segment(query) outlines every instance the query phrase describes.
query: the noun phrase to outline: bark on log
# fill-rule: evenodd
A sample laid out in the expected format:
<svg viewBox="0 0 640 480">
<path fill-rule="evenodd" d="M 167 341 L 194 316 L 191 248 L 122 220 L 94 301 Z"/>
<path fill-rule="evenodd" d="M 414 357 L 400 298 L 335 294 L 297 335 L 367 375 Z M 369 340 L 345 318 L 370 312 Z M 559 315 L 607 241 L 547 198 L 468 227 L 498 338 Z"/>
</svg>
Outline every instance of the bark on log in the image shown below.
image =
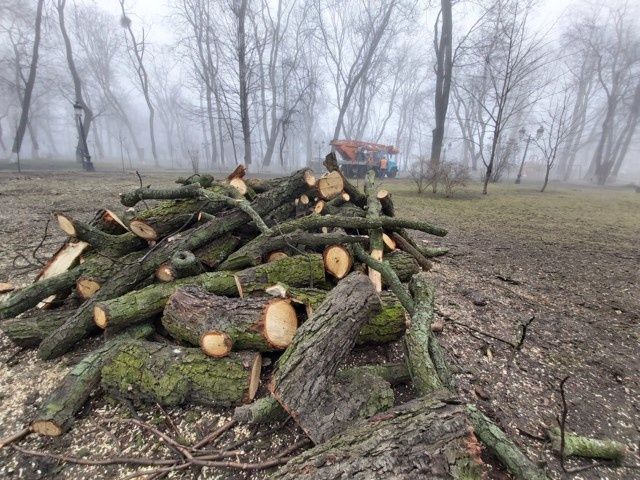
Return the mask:
<svg viewBox="0 0 640 480">
<path fill-rule="evenodd" d="M 165 200 L 180 199 L 195 198 L 199 197 L 201 185 L 198 183 L 192 183 L 173 189 L 153 189 L 146 187 L 139 188 L 132 191 L 120 194 L 120 200 L 122 204 L 127 207 L 133 207 L 139 202 L 143 200 Z"/>
<path fill-rule="evenodd" d="M 129 230 L 123 220 L 116 214 L 110 210 L 106 209 L 99 209 L 96 213 L 93 220 L 89 223 L 103 232 L 114 235 L 120 235 L 128 232 Z"/>
<path fill-rule="evenodd" d="M 278 470 L 271 478 L 281 480 L 334 480 L 346 478 L 360 480 L 393 478 L 401 480 L 438 479 L 451 478 L 473 480 L 482 478 L 482 462 L 479 457 L 480 448 L 471 430 L 463 406 L 444 402 L 438 399 L 422 398 L 358 423 L 344 432 L 296 457 Z"/>
<path fill-rule="evenodd" d="M 382 308 L 380 312 L 372 316 L 362 328 L 358 334 L 356 342 L 357 345 L 368 344 L 382 344 L 392 342 L 401 338 L 404 334 L 408 324 L 407 315 L 403 306 L 396 296 L 392 292 L 384 291 L 379 296 L 382 303 Z M 305 305 L 308 317 L 322 304 L 329 292 L 324 290 L 305 288 L 295 288 L 282 284 L 278 284 L 265 290 L 271 295 L 290 299 L 294 302 Z"/>
<path fill-rule="evenodd" d="M 486 445 L 489 449 L 512 474 L 519 480 L 548 480 L 546 474 L 521 452 L 519 448 L 511 441 L 501 429 L 481 412 L 474 405 L 467 405 L 467 414 L 476 436 L 482 443 Z"/>
<path fill-rule="evenodd" d="M 0 328 L 11 341 L 18 346 L 26 348 L 38 346 L 43 339 L 53 331 L 62 325 L 72 312 L 67 309 L 41 310 L 37 309 L 31 312 L 23 314 L 21 317 L 8 320 L 0 323 Z"/>
<path fill-rule="evenodd" d="M 277 401 L 274 397 L 269 395 L 256 400 L 250 404 L 237 407 L 234 412 L 234 419 L 241 423 L 254 424 L 260 424 L 283 421 L 289 416 L 288 414 Z M 390 363 L 388 364 L 356 366 L 338 371 L 337 378 L 348 381 L 350 379 L 357 377 L 361 377 L 366 374 L 383 379 L 391 385 L 396 385 L 406 383 L 410 381 L 410 376 L 404 364 L 400 363 Z"/>
<path fill-rule="evenodd" d="M 76 220 L 65 214 L 59 213 L 55 215 L 59 226 L 67 235 L 88 243 L 96 249 L 105 250 L 114 255 L 120 255 L 129 253 L 141 249 L 147 244 L 135 235 L 129 232 L 119 235 L 112 235 L 104 232 L 89 224 Z"/>
<path fill-rule="evenodd" d="M 270 385 L 271 393 L 315 443 L 324 441 L 343 429 L 359 415 L 388 405 L 389 398 L 386 389 L 381 386 L 369 392 L 380 395 L 376 398 L 368 398 L 364 395 L 347 396 L 350 389 L 358 390 L 360 385 L 339 383 L 335 379 L 338 367 L 355 344 L 357 333 L 369 317 L 380 311 L 381 303 L 368 279 L 363 274 L 353 273 L 338 283 L 312 317 L 300 327 L 292 343 L 278 361 Z"/>
<path fill-rule="evenodd" d="M 350 201 L 357 206 L 363 208 L 367 205 L 367 197 L 362 193 L 352 184 L 341 174 L 335 153 L 331 151 L 325 158 L 323 164 L 329 172 L 338 172 L 342 175 L 344 185 L 343 189 L 350 197 Z"/>
<path fill-rule="evenodd" d="M 215 179 L 213 175 L 207 174 L 195 174 L 186 178 L 180 177 L 174 182 L 181 185 L 186 185 L 199 184 L 203 188 L 208 188 L 215 183 Z"/>
<path fill-rule="evenodd" d="M 76 290 L 82 299 L 90 299 L 114 273 L 124 265 L 131 264 L 138 261 L 142 256 L 144 252 L 133 252 L 121 258 L 116 258 L 100 254 L 92 255 L 81 264 L 81 273 L 76 282 Z"/>
<path fill-rule="evenodd" d="M 600 439 L 590 438 L 565 431 L 564 445 L 564 449 L 561 448 L 561 433 L 558 427 L 548 431 L 548 435 L 552 442 L 553 449 L 559 454 L 564 454 L 564 456 L 577 456 L 585 458 L 591 458 L 611 460 L 617 463 L 621 463 L 627 452 L 626 446 L 616 441 L 608 439 Z"/>
<path fill-rule="evenodd" d="M 140 325 L 128 330 L 108 341 L 102 346 L 82 359 L 64 378 L 61 384 L 45 401 L 39 409 L 35 418 L 31 425 L 33 431 L 40 434 L 50 436 L 59 436 L 70 428 L 74 420 L 75 415 L 88 399 L 92 391 L 99 385 L 102 367 L 112 358 L 124 343 L 133 339 L 141 339 L 150 335 L 154 328 L 150 325 Z"/>
<path fill-rule="evenodd" d="M 423 253 L 406 240 L 403 236 L 396 232 L 392 232 L 392 237 L 396 242 L 402 250 L 412 255 L 416 261 L 423 270 L 428 271 L 432 268 L 431 262 L 425 257 Z"/>
<path fill-rule="evenodd" d="M 365 190 L 365 194 L 367 197 L 367 207 L 366 218 L 374 220 L 380 217 L 380 205 L 376 197 L 375 180 L 375 170 L 369 170 L 366 175 Z M 377 261 L 382 261 L 384 248 L 384 244 L 382 238 L 382 228 L 374 228 L 369 230 L 370 244 L 370 254 L 373 259 Z M 368 268 L 368 275 L 377 292 L 382 292 L 382 277 L 379 271 L 372 268 Z"/>
<path fill-rule="evenodd" d="M 387 254 L 384 259 L 396 273 L 401 282 L 407 282 L 416 274 L 420 272 L 420 266 L 412 255 L 399 249 L 397 249 Z M 386 285 L 386 281 L 382 283 Z"/>
<path fill-rule="evenodd" d="M 324 210 L 324 214 L 331 215 L 346 217 L 354 217 L 365 218 L 366 214 L 365 210 L 361 208 L 356 206 L 350 202 L 346 202 L 341 204 L 340 206 L 336 206 L 328 204 Z"/>
<path fill-rule="evenodd" d="M 213 220 L 201 225 L 179 236 L 172 242 L 167 242 L 145 255 L 144 260 L 122 269 L 101 288 L 99 292 L 81 306 L 74 315 L 40 344 L 37 354 L 43 359 L 50 359 L 63 354 L 72 348 L 83 338 L 96 329 L 93 317 L 93 310 L 96 303 L 121 296 L 135 288 L 153 274 L 156 268 L 170 257 L 177 250 L 195 250 L 205 245 L 214 239 L 236 230 L 251 220 L 250 216 L 240 208 L 235 208 Z M 284 203 L 290 201 L 302 192 L 315 184 L 315 179 L 309 170 L 303 169 L 294 173 L 275 188 L 259 196 L 253 203 L 255 211 L 261 215 L 271 212 Z"/>
<path fill-rule="evenodd" d="M 242 294 L 262 290 L 280 281 L 286 280 L 297 286 L 311 286 L 324 280 L 324 270 L 321 255 L 307 255 L 286 258 L 279 261 L 257 266 L 234 274 L 226 271 L 205 273 L 194 277 L 189 277 L 171 282 L 151 285 L 140 290 L 130 292 L 120 297 L 94 304 L 93 312 L 97 326 L 114 330 L 154 317 L 162 312 L 170 296 L 180 288 L 189 285 L 198 286 L 211 293 L 227 296 L 242 296 Z"/>
<path fill-rule="evenodd" d="M 242 299 L 224 297 L 209 293 L 201 288 L 188 286 L 177 291 L 170 298 L 164 310 L 162 324 L 173 337 L 200 347 L 205 354 L 218 358 L 227 356 L 231 350 L 253 350 L 263 352 L 283 350 L 290 344 L 298 325 L 297 316 L 289 300 L 262 296 Z"/>
<path fill-rule="evenodd" d="M 30 308 L 35 307 L 40 302 L 50 296 L 63 292 L 67 292 L 71 290 L 82 271 L 82 265 L 68 271 L 36 282 L 16 291 L 6 300 L 0 306 L 0 319 L 5 319 L 17 316 L 21 313 L 26 311 Z"/>
<path fill-rule="evenodd" d="M 236 250 L 240 243 L 239 237 L 228 234 L 215 240 L 194 252 L 199 261 L 204 265 L 211 270 L 218 269 L 221 264 Z"/>
<path fill-rule="evenodd" d="M 339 233 L 323 234 L 316 234 L 298 230 L 280 236 L 278 229 L 274 229 L 274 233 L 270 235 L 260 235 L 245 245 L 229 256 L 227 260 L 221 264 L 219 268 L 225 270 L 234 270 L 260 264 L 268 253 L 275 251 L 285 249 L 297 245 L 303 245 L 314 249 L 327 247 L 327 245 L 336 244 L 357 243 L 368 244 L 368 237 L 364 236 L 352 236 Z"/>
<path fill-rule="evenodd" d="M 382 189 L 377 192 L 376 196 L 380 203 L 381 207 L 381 212 L 385 215 L 391 217 L 395 217 L 395 210 L 391 194 L 388 190 Z"/>
<path fill-rule="evenodd" d="M 260 353 L 248 352 L 235 352 L 227 357 L 219 359 L 210 358 L 195 348 L 176 348 L 176 346 L 142 341 L 124 343 L 113 358 L 102 370 L 102 386 L 108 391 L 128 399 L 152 404 L 157 403 L 164 406 L 173 406 L 189 403 L 193 403 L 211 406 L 232 406 L 250 402 L 254 397 L 260 382 L 261 358 Z"/>
<path fill-rule="evenodd" d="M 163 282 L 169 282 L 178 279 L 197 275 L 203 272 L 203 267 L 193 253 L 189 251 L 177 251 L 172 256 L 170 261 L 160 266 L 156 271 L 156 278 Z"/>
</svg>

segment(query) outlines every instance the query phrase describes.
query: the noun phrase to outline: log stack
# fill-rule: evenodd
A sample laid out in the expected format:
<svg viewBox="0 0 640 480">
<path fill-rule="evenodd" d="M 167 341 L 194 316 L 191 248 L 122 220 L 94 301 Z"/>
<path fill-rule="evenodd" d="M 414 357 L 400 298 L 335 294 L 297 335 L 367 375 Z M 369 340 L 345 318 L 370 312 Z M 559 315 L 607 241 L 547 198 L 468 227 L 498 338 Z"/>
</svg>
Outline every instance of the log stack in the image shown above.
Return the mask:
<svg viewBox="0 0 640 480">
<path fill-rule="evenodd" d="M 285 177 L 267 180 L 246 178 L 246 169 L 240 166 L 220 182 L 207 174 L 177 180 L 178 187 L 165 189 L 139 188 L 121 195 L 121 203 L 130 210 L 126 216 L 102 210 L 88 223 L 63 213 L 53 214 L 68 239 L 34 283 L 13 293 L 0 307 L 0 327 L 18 346 L 37 347 L 40 359 L 49 360 L 73 350 L 87 338 L 100 333 L 104 340 L 71 370 L 60 386 L 42 405 L 30 429 L 44 435 L 59 436 L 72 427 L 75 414 L 99 385 L 118 399 L 169 406 L 193 403 L 236 408 L 235 417 L 239 422 L 262 423 L 291 416 L 316 446 L 278 471 L 277 478 L 337 478 L 349 471 L 360 478 L 481 477 L 482 469 L 474 421 L 481 416 L 471 414 L 455 396 L 455 386 L 441 348 L 430 330 L 434 295 L 424 271 L 432 265 L 428 259 L 444 252 L 421 247 L 408 230 L 444 237 L 446 230 L 424 221 L 396 217 L 390 192 L 376 189 L 374 174 L 368 174 L 364 194 L 343 177 L 331 153 L 324 162 L 328 172 L 317 178 L 306 168 Z M 344 367 L 354 347 L 403 341 L 406 354 L 403 363 Z M 394 386 L 412 382 L 420 399 L 394 408 Z M 276 361 L 272 369 L 262 371 L 263 354 Z M 269 393 L 256 400 L 261 380 Z M 51 300 L 55 298 L 55 308 L 44 308 Z"/>
</svg>

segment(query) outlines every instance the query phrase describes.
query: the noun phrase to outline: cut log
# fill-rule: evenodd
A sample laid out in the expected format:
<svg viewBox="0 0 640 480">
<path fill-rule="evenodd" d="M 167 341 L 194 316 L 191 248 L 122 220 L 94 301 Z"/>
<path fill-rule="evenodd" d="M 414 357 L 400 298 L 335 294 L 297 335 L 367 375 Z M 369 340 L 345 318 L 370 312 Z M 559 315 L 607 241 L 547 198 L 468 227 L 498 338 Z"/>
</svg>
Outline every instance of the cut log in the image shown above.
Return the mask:
<svg viewBox="0 0 640 480">
<path fill-rule="evenodd" d="M 282 251 L 274 251 L 269 253 L 268 253 L 266 257 L 266 262 L 268 263 L 283 259 L 284 258 L 288 257 L 287 253 L 286 253 Z"/>
<path fill-rule="evenodd" d="M 12 284 L 7 282 L 0 282 L 0 294 L 3 294 L 8 293 L 14 291 L 16 287 Z"/>
<path fill-rule="evenodd" d="M 129 229 L 125 222 L 118 215 L 112 211 L 107 209 L 104 209 L 99 212 L 100 215 L 99 224 L 95 223 L 96 228 L 110 234 L 116 235 L 120 235 L 128 232 Z"/>
<path fill-rule="evenodd" d="M 213 175 L 207 174 L 195 174 L 186 178 L 180 177 L 176 179 L 175 183 L 183 185 L 199 184 L 203 188 L 207 188 L 213 185 L 215 182 Z"/>
<path fill-rule="evenodd" d="M 433 319 L 434 301 L 434 291 L 425 274 L 413 276 L 410 287 L 414 303 L 414 311 L 411 316 L 411 324 L 404 335 L 405 360 L 415 388 L 420 395 L 425 395 L 442 390 L 446 380 L 450 387 L 451 377 L 449 373 L 446 379 L 441 379 L 431 355 L 430 343 L 437 341 L 431 331 L 431 324 Z"/>
<path fill-rule="evenodd" d="M 230 255 L 228 259 L 220 265 L 220 269 L 231 270 L 253 266 L 260 264 L 268 253 L 289 248 L 292 246 L 301 245 L 315 249 L 320 249 L 332 244 L 360 243 L 368 245 L 368 237 L 364 236 L 350 235 L 346 235 L 342 233 L 320 234 L 316 234 L 305 232 L 301 230 L 291 232 L 283 235 L 279 235 L 279 229 L 274 229 L 274 233 L 270 235 L 260 235 Z"/>
<path fill-rule="evenodd" d="M 256 424 L 260 424 L 283 421 L 288 417 L 288 414 L 277 401 L 271 396 L 267 396 L 256 400 L 250 404 L 237 407 L 234 412 L 234 419 L 241 423 Z M 337 378 L 347 381 L 356 377 L 361 377 L 366 374 L 383 379 L 391 385 L 396 385 L 409 382 L 410 377 L 405 365 L 401 363 L 389 363 L 389 364 L 357 366 L 340 370 L 337 374 Z"/>
<path fill-rule="evenodd" d="M 300 327 L 292 343 L 278 361 L 269 387 L 272 394 L 315 443 L 321 442 L 337 433 L 362 414 L 388 406 L 390 389 L 380 385 L 355 395 L 348 395 L 349 391 L 360 390 L 361 385 L 336 382 L 335 378 L 338 367 L 346 357 L 355 343 L 358 332 L 367 319 L 381 310 L 381 303 L 368 279 L 363 274 L 353 273 L 340 282 L 328 295 L 326 299 L 309 320 Z M 374 396 L 369 397 L 367 392 Z"/>
<path fill-rule="evenodd" d="M 316 186 L 317 192 L 321 199 L 329 200 L 341 194 L 344 188 L 344 181 L 341 172 L 329 172 L 318 179 Z"/>
<path fill-rule="evenodd" d="M 228 234 L 216 239 L 204 246 L 194 252 L 199 261 L 209 269 L 214 270 L 218 268 L 237 248 L 240 243 L 239 237 Z"/>
<path fill-rule="evenodd" d="M 28 313 L 24 313 L 21 317 L 8 320 L 0 323 L 0 328 L 9 339 L 15 344 L 24 348 L 34 347 L 38 346 L 43 339 L 53 331 L 63 324 L 64 322 L 73 312 L 67 309 L 60 309 L 42 310 L 36 309 Z"/>
<path fill-rule="evenodd" d="M 234 188 L 242 195 L 246 195 L 248 191 L 248 187 L 243 179 L 239 177 L 236 177 L 229 180 L 229 185 Z"/>
<path fill-rule="evenodd" d="M 114 255 L 122 254 L 126 254 L 142 248 L 147 245 L 132 233 L 127 233 L 120 235 L 111 235 L 100 230 L 95 227 L 80 221 L 76 220 L 65 214 L 57 213 L 55 215 L 59 226 L 69 236 L 88 243 L 93 247 L 97 249 L 105 250 Z"/>
<path fill-rule="evenodd" d="M 367 205 L 367 197 L 362 193 L 352 184 L 342 174 L 339 167 L 335 153 L 331 151 L 325 158 L 323 164 L 329 172 L 338 172 L 342 177 L 344 187 L 343 189 L 350 197 L 350 201 L 357 206 L 363 208 Z"/>
<path fill-rule="evenodd" d="M 36 277 L 36 281 L 47 279 L 68 271 L 73 267 L 77 265 L 83 252 L 90 246 L 87 242 L 79 241 L 68 241 L 57 251 L 38 274 Z"/>
<path fill-rule="evenodd" d="M 408 317 L 402 304 L 392 292 L 384 291 L 379 296 L 382 303 L 382 308 L 380 312 L 370 318 L 357 335 L 356 344 L 383 344 L 399 340 L 404 335 L 408 322 Z M 294 302 L 305 306 L 309 318 L 326 298 L 328 292 L 324 290 L 305 288 L 294 288 L 284 284 L 277 284 L 264 291 L 269 294 L 281 298 L 287 298 Z"/>
<path fill-rule="evenodd" d="M 76 290 L 81 298 L 85 300 L 91 298 L 114 273 L 124 265 L 136 262 L 142 257 L 143 252 L 133 252 L 120 258 L 115 258 L 99 254 L 92 255 L 80 265 L 82 272 L 76 282 Z"/>
<path fill-rule="evenodd" d="M 122 204 L 127 207 L 133 207 L 139 202 L 143 200 L 152 199 L 156 200 L 191 199 L 199 197 L 201 185 L 197 182 L 192 184 L 188 184 L 174 189 L 169 189 L 165 190 L 161 189 L 154 189 L 142 187 L 129 192 L 120 194 L 120 200 Z"/>
<path fill-rule="evenodd" d="M 144 321 L 157 315 L 161 314 L 170 296 L 180 288 L 189 285 L 199 286 L 211 293 L 227 296 L 241 296 L 240 292 L 245 293 L 261 291 L 279 281 L 286 280 L 297 286 L 308 286 L 324 281 L 324 269 L 321 255 L 307 255 L 287 258 L 234 273 L 224 271 L 207 273 L 170 282 L 152 285 L 139 290 L 130 292 L 118 298 L 96 303 L 93 308 L 95 324 L 101 328 L 109 328 L 113 330 Z"/>
<path fill-rule="evenodd" d="M 224 297 L 209 293 L 198 287 L 185 287 L 172 294 L 163 312 L 162 324 L 174 338 L 195 345 L 199 345 L 205 354 L 214 357 L 224 357 L 232 350 L 254 350 L 263 352 L 283 350 L 291 343 L 298 324 L 296 313 L 289 300 L 266 297 L 254 297 L 241 299 Z"/>
<path fill-rule="evenodd" d="M 250 402 L 254 397 L 259 385 L 261 366 L 261 357 L 259 353 L 249 352 L 235 352 L 224 358 L 216 359 L 206 356 L 198 348 L 178 348 L 174 346 L 142 341 L 131 341 L 122 345 L 114 357 L 102 370 L 102 385 L 105 390 L 127 399 L 165 406 L 173 406 L 192 403 L 210 406 L 232 406 Z"/>
<path fill-rule="evenodd" d="M 153 327 L 149 325 L 141 325 L 128 330 L 108 341 L 104 345 L 85 357 L 65 376 L 60 385 L 43 403 L 31 425 L 33 431 L 40 434 L 50 436 L 59 436 L 70 428 L 74 420 L 75 415 L 88 399 L 91 393 L 99 384 L 102 367 L 112 358 L 124 343 L 133 339 L 140 339 L 149 336 L 153 331 Z"/>
<path fill-rule="evenodd" d="M 324 200 L 320 200 L 314 205 L 313 209 L 313 213 L 317 214 L 321 214 L 323 211 L 325 207 L 326 203 Z"/>
<path fill-rule="evenodd" d="M 362 421 L 340 434 L 296 457 L 278 470 L 271 478 L 282 480 L 335 480 L 348 478 L 359 479 L 399 479 L 406 480 L 454 478 L 458 479 L 479 480 L 483 477 L 483 464 L 480 458 L 480 447 L 473 434 L 463 406 L 444 402 L 438 399 L 423 398 L 403 405 L 385 413 Z"/>
<path fill-rule="evenodd" d="M 382 239 L 385 246 L 386 250 L 391 251 L 392 251 L 396 250 L 397 246 L 395 239 L 385 233 L 382 234 Z"/>
<path fill-rule="evenodd" d="M 325 270 L 335 278 L 340 279 L 344 278 L 350 271 L 353 263 L 353 259 L 349 250 L 342 245 L 338 244 L 334 245 L 330 245 L 326 247 L 323 253 L 323 258 Z"/>
<path fill-rule="evenodd" d="M 387 190 L 381 189 L 377 192 L 376 196 L 380 203 L 381 207 L 381 213 L 387 216 L 391 217 L 395 217 L 395 212 L 394 205 L 392 199 L 391 193 Z"/>
<path fill-rule="evenodd" d="M 428 271 L 432 268 L 432 264 L 424 255 L 421 251 L 414 247 L 412 243 L 408 242 L 404 237 L 397 232 L 393 232 L 392 237 L 397 243 L 402 250 L 412 255 L 416 261 L 423 270 Z"/>
<path fill-rule="evenodd" d="M 375 182 L 375 171 L 370 169 L 367 173 L 365 185 L 365 194 L 367 197 L 367 207 L 366 218 L 375 220 L 380 217 L 380 205 L 376 197 Z M 370 255 L 376 261 L 381 262 L 383 257 L 384 245 L 382 237 L 382 228 L 374 228 L 369 230 L 370 244 Z M 382 292 L 382 278 L 380 272 L 372 268 L 368 268 L 368 275 L 377 292 Z"/>
<path fill-rule="evenodd" d="M 366 214 L 365 210 L 349 202 L 343 203 L 339 206 L 335 206 L 329 202 L 325 207 L 324 214 L 351 218 L 354 217 L 365 218 Z"/>
<path fill-rule="evenodd" d="M 167 260 L 176 250 L 187 250 L 194 251 L 215 239 L 229 233 L 247 224 L 251 219 L 250 215 L 240 208 L 234 208 L 217 219 L 203 224 L 187 232 L 183 232 L 174 241 L 165 243 L 146 254 L 143 261 L 124 267 L 106 283 L 97 294 L 83 304 L 64 324 L 41 343 L 38 350 L 39 357 L 46 360 L 63 354 L 78 344 L 77 342 L 96 329 L 93 317 L 93 310 L 96 303 L 121 296 L 133 290 L 153 274 L 158 266 Z M 315 178 L 310 170 L 304 169 L 293 173 L 278 186 L 259 196 L 253 203 L 254 209 L 259 215 L 263 215 L 292 200 L 315 184 Z"/>
<path fill-rule="evenodd" d="M 194 254 L 188 251 L 177 251 L 172 256 L 170 261 L 160 266 L 156 271 L 155 277 L 162 282 L 169 282 L 178 279 L 197 275 L 203 271 L 202 266 Z"/>
<path fill-rule="evenodd" d="M 238 178 L 243 179 L 246 175 L 247 170 L 245 166 L 241 164 L 240 164 L 228 175 L 227 180 L 230 181 L 236 178 Z"/>
<path fill-rule="evenodd" d="M 412 277 L 414 275 L 420 272 L 420 266 L 412 255 L 399 249 L 396 249 L 386 255 L 384 259 L 396 273 L 401 282 L 408 282 Z M 386 285 L 386 281 L 382 283 Z"/>
<path fill-rule="evenodd" d="M 476 436 L 500 461 L 518 480 L 548 480 L 547 475 L 529 459 L 520 450 L 506 435 L 500 428 L 473 405 L 467 405 L 466 410 Z"/>
<path fill-rule="evenodd" d="M 600 439 L 590 438 L 565 431 L 564 442 L 564 449 L 561 448 L 561 430 L 557 427 L 547 432 L 552 442 L 553 449 L 559 454 L 564 454 L 564 456 L 576 456 L 586 458 L 611 460 L 617 463 L 621 463 L 627 452 L 626 446 L 619 442 L 608 439 Z"/>
</svg>

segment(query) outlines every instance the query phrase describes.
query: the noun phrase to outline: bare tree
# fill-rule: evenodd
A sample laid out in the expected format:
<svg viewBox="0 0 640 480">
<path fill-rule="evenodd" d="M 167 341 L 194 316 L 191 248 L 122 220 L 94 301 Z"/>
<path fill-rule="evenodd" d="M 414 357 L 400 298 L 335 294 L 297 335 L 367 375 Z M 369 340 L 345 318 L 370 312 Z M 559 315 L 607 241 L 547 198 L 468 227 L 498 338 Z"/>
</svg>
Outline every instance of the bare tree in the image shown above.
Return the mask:
<svg viewBox="0 0 640 480">
<path fill-rule="evenodd" d="M 562 94 L 562 98 L 555 102 L 553 106 L 547 111 L 546 117 L 543 121 L 544 130 L 545 134 L 541 138 L 535 140 L 543 155 L 545 163 L 545 174 L 543 186 L 540 191 L 544 193 L 549 181 L 550 173 L 556 162 L 558 154 L 564 143 L 570 135 L 573 128 L 568 106 L 569 102 L 569 93 L 566 89 Z"/>
<path fill-rule="evenodd" d="M 440 158 L 442 149 L 450 95 L 453 64 L 452 55 L 453 36 L 452 31 L 453 27 L 452 22 L 452 4 L 451 0 L 441 0 L 441 7 L 434 28 L 434 47 L 436 55 L 436 62 L 435 69 L 436 80 L 434 104 L 435 106 L 435 127 L 433 130 L 431 152 L 430 158 L 436 165 L 440 162 Z"/>
<path fill-rule="evenodd" d="M 125 31 L 125 36 L 128 53 L 137 75 L 142 92 L 149 111 L 149 129 L 152 153 L 155 166 L 159 166 L 159 161 L 157 153 L 154 129 L 154 123 L 155 111 L 150 94 L 149 80 L 144 61 L 144 57 L 147 50 L 146 36 L 144 28 L 142 28 L 140 41 L 139 42 L 133 30 L 131 19 L 127 16 L 125 8 L 125 0 L 119 0 L 122 13 L 121 24 Z"/>
<path fill-rule="evenodd" d="M 236 44 L 238 71 L 239 97 L 240 105 L 240 115 L 244 148 L 244 161 L 245 165 L 250 165 L 252 161 L 251 129 L 249 111 L 249 91 L 248 87 L 249 79 L 249 71 L 247 63 L 247 45 L 246 24 L 248 5 L 248 0 L 233 0 L 232 11 L 236 19 Z"/>
<path fill-rule="evenodd" d="M 40 42 L 44 0 L 38 0 L 35 21 L 35 32 L 29 74 L 25 86 L 25 91 L 22 100 L 21 114 L 12 148 L 12 153 L 19 157 L 20 150 L 27 125 L 31 103 L 31 99 L 36 77 Z"/>
</svg>

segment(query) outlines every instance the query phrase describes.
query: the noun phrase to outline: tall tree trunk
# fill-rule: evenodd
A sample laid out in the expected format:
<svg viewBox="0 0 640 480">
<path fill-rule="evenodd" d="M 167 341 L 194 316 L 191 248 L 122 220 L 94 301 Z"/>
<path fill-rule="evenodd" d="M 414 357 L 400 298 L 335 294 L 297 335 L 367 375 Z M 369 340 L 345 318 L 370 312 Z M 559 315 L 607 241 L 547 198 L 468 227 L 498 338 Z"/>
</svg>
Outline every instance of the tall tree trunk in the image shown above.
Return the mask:
<svg viewBox="0 0 640 480">
<path fill-rule="evenodd" d="M 441 9 L 442 25 L 440 38 L 438 40 L 438 24 L 436 21 L 434 44 L 436 52 L 436 77 L 435 100 L 435 119 L 436 125 L 433 130 L 431 152 L 430 159 L 435 165 L 439 165 L 442 149 L 451 85 L 452 65 L 452 4 L 451 0 L 441 0 Z"/>
<path fill-rule="evenodd" d="M 220 141 L 220 165 L 224 166 L 226 162 L 225 159 L 224 136 L 223 135 L 223 112 L 221 103 L 219 95 L 217 91 L 217 83 L 216 86 L 216 90 L 214 93 L 216 104 L 217 123 L 218 127 L 218 133 Z"/>
<path fill-rule="evenodd" d="M 38 59 L 41 34 L 42 14 L 43 10 L 44 0 L 38 0 L 35 21 L 35 34 L 29 74 L 25 87 L 24 96 L 22 102 L 21 114 L 12 148 L 12 154 L 19 155 L 28 120 L 32 94 L 35 82 Z"/>
<path fill-rule="evenodd" d="M 56 8 L 58 13 L 59 24 L 62 36 L 64 41 L 67 64 L 72 77 L 74 88 L 75 102 L 81 106 L 84 114 L 83 123 L 83 130 L 85 138 L 78 138 L 78 142 L 76 148 L 76 161 L 82 164 L 85 160 L 85 155 L 89 155 L 88 151 L 85 152 L 86 142 L 90 129 L 93 118 L 93 114 L 88 104 L 84 101 L 82 89 L 82 83 L 75 65 L 71 43 L 67 31 L 65 23 L 64 11 L 66 4 L 66 0 L 57 0 Z"/>
<path fill-rule="evenodd" d="M 248 95 L 248 75 L 246 59 L 246 39 L 245 24 L 248 0 L 239 0 L 239 4 L 236 14 L 238 18 L 237 35 L 238 72 L 239 78 L 240 111 L 244 148 L 244 162 L 246 166 L 252 164 L 251 141 L 251 133 L 249 117 Z"/>
<path fill-rule="evenodd" d="M 206 102 L 209 131 L 211 143 L 211 164 L 214 169 L 217 165 L 218 161 L 218 151 L 215 128 L 215 125 L 213 113 L 213 108 L 212 89 L 208 86 L 206 86 Z"/>
</svg>

